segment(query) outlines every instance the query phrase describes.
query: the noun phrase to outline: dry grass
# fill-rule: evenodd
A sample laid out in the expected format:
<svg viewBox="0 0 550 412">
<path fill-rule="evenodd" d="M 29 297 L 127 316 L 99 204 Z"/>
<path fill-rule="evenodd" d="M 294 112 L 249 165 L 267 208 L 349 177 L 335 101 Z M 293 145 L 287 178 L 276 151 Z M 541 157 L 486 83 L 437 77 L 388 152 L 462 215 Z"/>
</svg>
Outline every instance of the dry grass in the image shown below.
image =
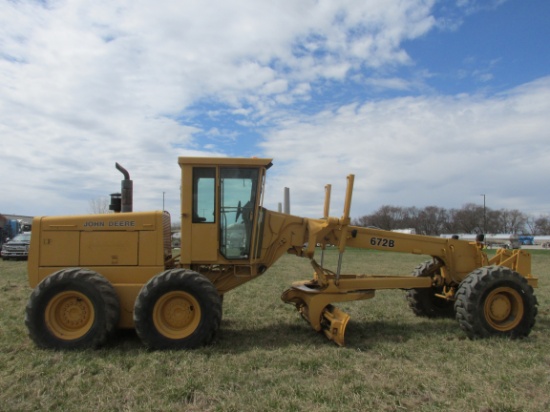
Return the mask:
<svg viewBox="0 0 550 412">
<path fill-rule="evenodd" d="M 497 339 L 469 341 L 453 320 L 426 320 L 415 317 L 408 309 L 401 290 L 380 292 L 375 299 L 340 306 L 352 316 L 346 335 L 347 348 L 339 348 L 312 330 L 289 305 L 283 304 L 278 296 L 293 281 L 310 277 L 312 271 L 306 261 L 290 256 L 285 257 L 261 278 L 228 294 L 225 299 L 222 329 L 214 345 L 194 351 L 152 352 L 145 350 L 133 332 L 121 332 L 109 346 L 97 351 L 63 352 L 39 350 L 27 338 L 24 323 L 24 310 L 29 293 L 24 262 L 0 262 L 0 409 L 6 411 L 59 410 L 160 411 L 175 410 L 198 411 L 369 411 L 542 411 L 550 408 L 550 252 L 533 253 L 533 272 L 540 277 L 540 288 L 535 291 L 539 301 L 539 314 L 535 328 L 528 339 L 514 341 Z M 346 255 L 344 271 L 389 274 L 409 273 L 422 257 L 350 250 Z M 334 252 L 327 259 L 334 262 Z"/>
</svg>

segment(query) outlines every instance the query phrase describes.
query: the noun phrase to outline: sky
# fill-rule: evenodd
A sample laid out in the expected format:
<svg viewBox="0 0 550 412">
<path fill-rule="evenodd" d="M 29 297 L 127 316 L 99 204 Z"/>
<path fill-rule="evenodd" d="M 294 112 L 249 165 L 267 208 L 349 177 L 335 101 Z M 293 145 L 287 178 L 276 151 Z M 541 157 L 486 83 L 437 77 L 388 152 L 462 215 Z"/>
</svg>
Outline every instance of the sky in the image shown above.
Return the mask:
<svg viewBox="0 0 550 412">
<path fill-rule="evenodd" d="M 178 156 L 272 157 L 263 206 L 276 211 L 286 187 L 290 189 L 291 213 L 307 217 L 322 217 L 325 185 L 332 184 L 331 216 L 341 217 L 348 174 L 356 175 L 350 216 L 359 217 L 377 211 L 382 205 L 457 208 L 469 203 L 483 204 L 492 209 L 516 209 L 534 216 L 550 215 L 550 0 L 280 0 L 272 3 L 253 0 L 119 0 L 0 0 L 0 214 L 38 215 L 90 214 L 92 202 L 120 190 L 121 174 L 115 168 L 115 161 L 127 168 L 134 183 L 134 211 L 166 209 L 179 221 L 180 175 Z"/>
</svg>

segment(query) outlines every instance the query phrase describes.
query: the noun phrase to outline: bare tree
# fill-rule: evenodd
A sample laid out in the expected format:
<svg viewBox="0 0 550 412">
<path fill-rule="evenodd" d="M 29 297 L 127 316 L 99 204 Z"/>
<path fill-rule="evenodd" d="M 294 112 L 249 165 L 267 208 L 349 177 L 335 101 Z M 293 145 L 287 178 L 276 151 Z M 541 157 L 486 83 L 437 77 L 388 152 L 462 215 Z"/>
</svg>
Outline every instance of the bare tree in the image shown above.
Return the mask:
<svg viewBox="0 0 550 412">
<path fill-rule="evenodd" d="M 526 216 L 523 213 L 516 209 L 512 210 L 508 210 L 502 209 L 500 212 L 500 217 L 499 221 L 500 223 L 498 232 L 505 233 L 513 233 L 517 234 L 523 232 L 528 220 Z"/>
<path fill-rule="evenodd" d="M 438 235 L 442 233 L 445 233 L 450 221 L 449 214 L 445 209 L 434 206 L 428 206 L 419 212 L 416 221 L 415 228 L 418 234 L 433 235 Z"/>
<path fill-rule="evenodd" d="M 484 233 L 484 211 L 483 207 L 472 203 L 468 204 L 464 205 L 461 209 L 456 211 L 454 218 L 456 225 L 460 232 L 465 233 Z"/>
<path fill-rule="evenodd" d="M 545 235 L 550 234 L 550 218 L 547 216 L 541 216 L 534 221 L 534 226 L 532 232 L 535 235 Z"/>
<path fill-rule="evenodd" d="M 402 207 L 387 205 L 381 206 L 376 212 L 354 219 L 353 224 L 358 226 L 367 227 L 372 226 L 387 230 L 414 228 L 418 234 L 437 236 L 443 233 L 451 234 L 466 233 L 472 234 L 489 233 L 510 233 L 519 234 L 530 233 L 534 235 L 550 234 L 550 217 L 546 216 L 535 217 L 526 215 L 518 210 L 494 210 L 472 203 L 464 205 L 461 209 L 446 209 L 434 206 L 428 206 L 422 209 L 414 207 Z"/>
<path fill-rule="evenodd" d="M 369 215 L 367 220 L 368 222 L 368 226 L 374 226 L 386 230 L 398 229 L 402 228 L 402 223 L 406 218 L 406 211 L 404 208 L 393 206 L 387 205 L 383 205 L 373 214 Z"/>
<path fill-rule="evenodd" d="M 108 198 L 104 197 L 97 197 L 99 198 L 92 199 L 89 201 L 90 213 L 95 214 L 99 214 L 112 213 L 109 209 L 109 204 L 110 202 Z"/>
</svg>

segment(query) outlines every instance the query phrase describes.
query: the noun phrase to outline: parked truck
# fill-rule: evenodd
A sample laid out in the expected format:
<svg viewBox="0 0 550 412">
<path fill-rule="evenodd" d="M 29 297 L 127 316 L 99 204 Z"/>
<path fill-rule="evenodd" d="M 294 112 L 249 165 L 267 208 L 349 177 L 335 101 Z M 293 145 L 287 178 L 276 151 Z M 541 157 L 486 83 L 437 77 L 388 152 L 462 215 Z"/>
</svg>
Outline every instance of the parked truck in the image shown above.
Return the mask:
<svg viewBox="0 0 550 412">
<path fill-rule="evenodd" d="M 30 242 L 30 233 L 24 233 L 25 229 L 30 230 L 31 225 L 25 225 L 21 220 L 15 219 L 10 219 L 0 214 L 0 254 L 3 260 L 12 259 L 26 259 L 28 255 L 28 249 Z"/>
<path fill-rule="evenodd" d="M 21 259 L 24 260 L 28 258 L 28 254 L 29 250 L 31 234 L 29 231 L 24 233 L 20 233 L 15 236 L 11 239 L 4 243 L 1 248 L 1 256 L 3 260 L 8 260 L 12 259 L 17 260 Z"/>
<path fill-rule="evenodd" d="M 268 210 L 262 204 L 267 170 L 272 166 L 272 159 L 216 158 L 179 157 L 178 161 L 181 168 L 181 251 L 178 256 L 172 255 L 169 213 L 163 212 L 131 212 L 132 186 L 128 171 L 116 164 L 123 174 L 122 193 L 112 208 L 118 213 L 74 216 L 36 217 L 33 222 L 28 272 L 30 286 L 34 288 L 27 305 L 25 322 L 32 340 L 40 347 L 62 349 L 97 347 L 105 342 L 116 328 L 133 328 L 146 346 L 157 349 L 188 349 L 211 343 L 221 325 L 223 295 L 264 274 L 285 253 L 309 260 L 313 271 L 313 278 L 294 283 L 282 293 L 282 301 L 293 305 L 314 330 L 340 345 L 345 345 L 344 335 L 349 316 L 337 307 L 337 303 L 373 298 L 377 290 L 404 289 L 410 306 L 416 315 L 430 317 L 453 316 L 469 338 L 496 336 L 516 338 L 527 336 L 536 322 L 537 302 L 532 288 L 537 286 L 537 278 L 531 274 L 530 254 L 521 250 L 500 250 L 490 259 L 484 252 L 480 238 L 473 242 L 393 232 L 349 225 L 354 176 L 348 175 L 343 215 L 330 217 L 330 185 L 326 186 L 323 218 L 312 219 Z M 342 273 L 342 262 L 347 247 L 431 256 L 408 275 L 386 276 Z M 334 269 L 324 266 L 324 250 L 328 244 L 338 248 L 338 263 Z"/>
</svg>

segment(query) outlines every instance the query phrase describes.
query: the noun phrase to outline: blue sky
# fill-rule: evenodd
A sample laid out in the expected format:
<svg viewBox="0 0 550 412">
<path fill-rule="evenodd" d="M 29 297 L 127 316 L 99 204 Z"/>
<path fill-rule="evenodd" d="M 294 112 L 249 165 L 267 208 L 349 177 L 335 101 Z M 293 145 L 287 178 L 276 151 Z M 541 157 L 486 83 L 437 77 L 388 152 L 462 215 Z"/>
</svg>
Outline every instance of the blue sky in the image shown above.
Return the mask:
<svg viewBox="0 0 550 412">
<path fill-rule="evenodd" d="M 264 205 L 275 210 L 286 186 L 291 188 L 292 213 L 318 217 L 322 212 L 325 183 L 333 184 L 332 214 L 340 216 L 347 173 L 356 174 L 352 217 L 371 213 L 382 205 L 460 207 L 467 203 L 481 203 L 483 193 L 491 209 L 517 209 L 536 216 L 550 214 L 550 192 L 548 188 L 550 145 L 550 2 L 543 0 L 340 0 L 284 0 L 269 3 L 253 0 L 197 1 L 146 0 L 0 1 L 0 174 L 3 178 L 0 213 L 35 215 L 89 213 L 90 202 L 119 189 L 120 174 L 113 166 L 116 161 L 128 169 L 135 184 L 135 210 L 161 209 L 163 193 L 167 209 L 178 219 L 179 181 L 178 156 L 274 157 Z"/>
<path fill-rule="evenodd" d="M 550 17 L 550 8 L 546 1 L 519 1 L 493 2 L 494 6 L 474 10 L 461 15 L 457 22 L 461 24 L 454 30 L 434 30 L 422 38 L 404 46 L 418 64 L 428 69 L 437 75 L 430 84 L 439 92 L 452 94 L 477 91 L 485 87 L 489 94 L 505 90 L 548 74 L 550 26 L 548 24 Z"/>
</svg>

